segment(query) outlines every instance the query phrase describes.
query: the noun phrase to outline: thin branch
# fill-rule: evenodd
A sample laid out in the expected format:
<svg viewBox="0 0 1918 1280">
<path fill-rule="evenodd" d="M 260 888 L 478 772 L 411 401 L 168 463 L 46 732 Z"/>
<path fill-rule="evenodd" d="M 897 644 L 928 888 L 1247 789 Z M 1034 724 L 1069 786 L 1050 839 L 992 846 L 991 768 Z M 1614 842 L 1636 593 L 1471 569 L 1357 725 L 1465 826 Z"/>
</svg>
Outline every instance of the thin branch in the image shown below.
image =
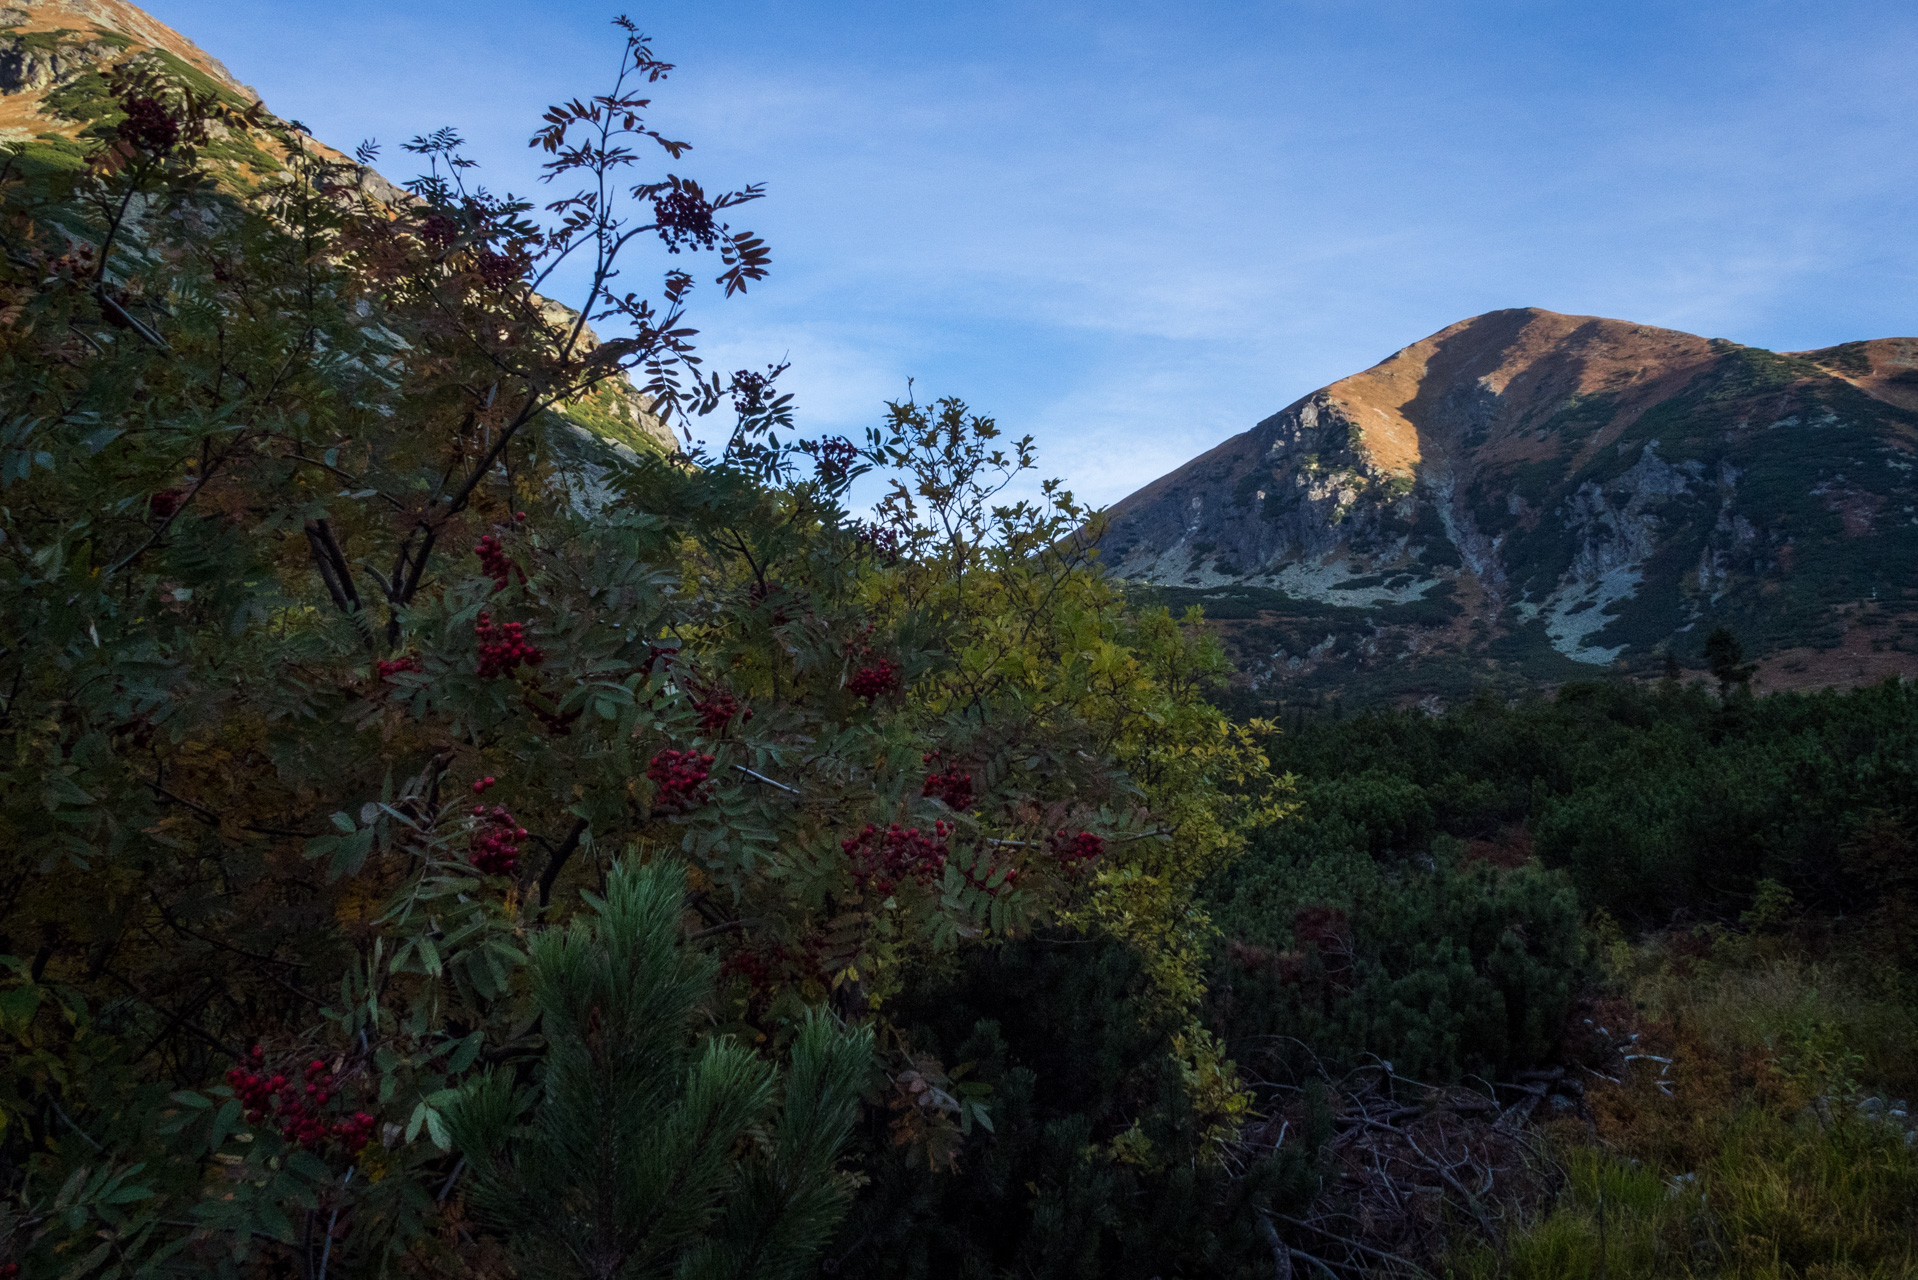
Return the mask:
<svg viewBox="0 0 1918 1280">
<path fill-rule="evenodd" d="M 685 938 L 686 941 L 695 941 L 706 937 L 753 927 L 762 922 L 748 918 L 729 921 L 688 934 Z"/>
<path fill-rule="evenodd" d="M 743 765 L 737 765 L 733 766 L 739 771 L 762 783 L 794 795 L 803 794 L 795 788 L 783 783 L 778 782 Z"/>
<path fill-rule="evenodd" d="M 356 490 L 366 488 L 360 477 L 354 475 L 337 466 L 329 464 L 320 459 L 315 459 L 295 451 L 286 455 L 289 459 L 324 469 L 337 477 L 343 482 L 353 485 Z M 376 490 L 374 495 L 387 504 L 397 510 L 403 511 L 407 509 L 403 503 L 387 494 Z"/>
<path fill-rule="evenodd" d="M 73 1120 L 54 1098 L 49 1095 L 46 1100 L 58 1116 L 76 1133 L 90 1144 L 96 1151 L 104 1152 L 104 1147 Z"/>
<path fill-rule="evenodd" d="M 579 818 L 559 848 L 553 850 L 538 882 L 540 907 L 548 906 L 551 889 L 563 867 L 580 845 L 581 840 L 589 825 L 587 819 Z"/>
<path fill-rule="evenodd" d="M 329 1220 L 326 1235 L 326 1243 L 323 1251 L 317 1280 L 325 1280 L 330 1262 L 330 1254 L 333 1241 L 333 1235 L 342 1206 L 336 1204 Z M 342 1180 L 342 1191 L 350 1184 L 355 1170 L 349 1166 Z"/>
<path fill-rule="evenodd" d="M 315 564 L 333 602 L 340 612 L 350 614 L 356 612 L 357 600 L 350 593 L 350 585 L 342 580 L 315 521 L 307 521 L 304 530 Z"/>
<path fill-rule="evenodd" d="M 1312 1223 L 1296 1219 L 1283 1214 L 1274 1214 L 1282 1220 L 1364 1253 L 1408 1268 L 1418 1275 L 1431 1280 L 1431 1273 L 1407 1259 L 1334 1233 Z"/>
</svg>

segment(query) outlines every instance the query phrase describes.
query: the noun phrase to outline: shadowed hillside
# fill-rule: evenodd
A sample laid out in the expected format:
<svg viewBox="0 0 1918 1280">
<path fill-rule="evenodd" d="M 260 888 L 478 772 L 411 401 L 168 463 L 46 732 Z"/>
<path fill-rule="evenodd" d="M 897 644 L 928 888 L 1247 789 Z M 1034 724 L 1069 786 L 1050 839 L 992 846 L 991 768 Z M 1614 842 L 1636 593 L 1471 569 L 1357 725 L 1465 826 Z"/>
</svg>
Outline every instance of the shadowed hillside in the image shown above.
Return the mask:
<svg viewBox="0 0 1918 1280">
<path fill-rule="evenodd" d="M 102 133 L 119 114 L 107 77 L 116 70 L 143 69 L 237 111 L 256 110 L 251 119 L 277 125 L 256 92 L 184 35 L 123 0 L 40 0 L 0 8 L 0 145 L 6 145 L 13 165 L 29 174 L 81 170 Z M 600 439 L 616 449 L 671 450 L 676 442 L 642 398 L 621 378 L 566 406 L 564 414 L 582 462 L 591 465 Z M 224 192 L 246 199 L 257 194 L 263 182 L 287 178 L 287 150 L 268 128 L 253 129 L 216 123 L 200 157 L 205 171 Z M 301 133 L 302 147 L 337 164 L 357 185 L 357 193 L 388 207 L 413 198 L 369 166 L 352 163 L 343 153 Z M 576 317 L 566 308 L 549 300 L 544 304 L 549 321 L 563 328 Z M 54 210 L 50 218 L 79 240 L 86 238 L 68 212 Z M 588 349 L 598 344 L 588 331 Z"/>
</svg>

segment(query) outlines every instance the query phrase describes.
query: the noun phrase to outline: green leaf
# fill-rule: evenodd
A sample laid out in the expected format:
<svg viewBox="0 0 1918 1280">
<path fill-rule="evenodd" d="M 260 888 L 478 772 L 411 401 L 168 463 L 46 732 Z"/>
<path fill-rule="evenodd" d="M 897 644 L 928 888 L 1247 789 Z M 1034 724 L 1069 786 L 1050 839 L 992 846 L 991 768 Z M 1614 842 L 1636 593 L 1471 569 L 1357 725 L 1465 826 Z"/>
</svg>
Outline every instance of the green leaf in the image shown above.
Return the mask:
<svg viewBox="0 0 1918 1280">
<path fill-rule="evenodd" d="M 89 1253 L 75 1262 L 74 1265 L 61 1274 L 60 1280 L 77 1280 L 92 1271 L 109 1256 L 113 1243 L 111 1239 L 101 1244 Z"/>
<path fill-rule="evenodd" d="M 284 1243 L 292 1244 L 295 1238 L 291 1223 L 278 1205 L 270 1200 L 260 1200 L 255 1206 L 258 1222 L 264 1233 Z"/>
<path fill-rule="evenodd" d="M 242 1107 L 238 1098 L 228 1100 L 218 1111 L 212 1121 L 207 1148 L 209 1152 L 217 1151 L 229 1134 L 240 1128 Z"/>
<path fill-rule="evenodd" d="M 0 994 L 0 1020 L 10 1028 L 23 1029 L 38 1008 L 45 990 L 36 984 L 18 987 Z"/>
<path fill-rule="evenodd" d="M 456 1074 L 466 1071 L 476 1059 L 483 1045 L 483 1031 L 476 1030 L 460 1042 L 447 1064 L 448 1071 Z"/>
<path fill-rule="evenodd" d="M 53 1208 L 57 1212 L 67 1209 L 81 1190 L 90 1171 L 90 1167 L 82 1166 L 74 1171 L 63 1185 L 54 1201 Z"/>
<path fill-rule="evenodd" d="M 287 1157 L 285 1162 L 288 1169 L 316 1182 L 330 1182 L 334 1176 L 332 1170 L 316 1156 L 304 1150 L 296 1150 Z"/>
</svg>

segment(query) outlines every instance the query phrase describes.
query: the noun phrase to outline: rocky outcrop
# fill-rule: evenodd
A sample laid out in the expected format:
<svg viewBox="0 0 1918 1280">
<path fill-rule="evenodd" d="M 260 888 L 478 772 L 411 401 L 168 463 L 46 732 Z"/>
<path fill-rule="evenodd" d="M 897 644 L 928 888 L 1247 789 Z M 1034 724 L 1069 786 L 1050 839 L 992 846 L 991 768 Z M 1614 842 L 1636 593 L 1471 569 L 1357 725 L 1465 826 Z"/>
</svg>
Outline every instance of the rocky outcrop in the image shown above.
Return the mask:
<svg viewBox="0 0 1918 1280">
<path fill-rule="evenodd" d="M 1250 681 L 1366 681 L 1388 667 L 1386 684 L 1417 685 L 1407 667 L 1443 665 L 1453 686 L 1495 671 L 1561 678 L 1582 668 L 1662 666 L 1664 653 L 1694 659 L 1711 624 L 1732 623 L 1756 652 L 1838 642 L 1862 608 L 1890 645 L 1918 647 L 1918 516 L 1918 339 L 1884 339 L 1785 355 L 1626 322 L 1519 308 L 1470 318 L 1396 353 L 1373 368 L 1317 391 L 1125 499 L 1111 510 L 1102 553 L 1115 574 L 1231 615 L 1224 630 L 1292 639 L 1263 653 L 1264 640 L 1238 647 Z M 1331 632 L 1304 626 L 1305 618 L 1333 620 Z"/>
<path fill-rule="evenodd" d="M 6 32 L 6 54 L 0 54 L 0 90 L 9 93 L 42 90 L 70 78 L 91 64 L 130 50 L 162 51 L 247 101 L 258 101 L 258 93 L 238 81 L 225 66 L 180 33 L 124 0 L 37 0 L 0 9 L 0 31 Z"/>
<path fill-rule="evenodd" d="M 0 38 L 0 94 L 16 94 L 43 91 L 73 80 L 86 70 L 110 57 L 115 50 L 98 40 L 48 46 L 36 44 L 17 36 Z"/>
</svg>

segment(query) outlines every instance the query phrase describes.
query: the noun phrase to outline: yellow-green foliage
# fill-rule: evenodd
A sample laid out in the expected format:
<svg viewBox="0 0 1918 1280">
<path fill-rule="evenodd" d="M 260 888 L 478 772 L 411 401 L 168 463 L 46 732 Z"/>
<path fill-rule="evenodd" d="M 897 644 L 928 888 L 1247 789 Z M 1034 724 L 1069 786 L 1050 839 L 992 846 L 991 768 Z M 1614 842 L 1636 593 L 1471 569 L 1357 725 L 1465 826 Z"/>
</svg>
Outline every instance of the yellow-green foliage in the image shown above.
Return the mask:
<svg viewBox="0 0 1918 1280">
<path fill-rule="evenodd" d="M 1195 890 L 1243 850 L 1246 833 L 1287 816 L 1290 780 L 1275 777 L 1260 741 L 1274 730 L 1263 722 L 1235 725 L 1203 696 L 1230 671 L 1218 644 L 1198 631 L 1196 610 L 1181 622 L 1162 609 L 1136 613 L 1096 566 L 1096 553 L 1080 531 L 1092 515 L 1055 481 L 1042 484 L 1038 501 L 996 502 L 1007 484 L 1033 465 L 1030 437 L 1001 449 L 995 424 L 951 399 L 934 406 L 894 405 L 889 460 L 901 475 L 879 509 L 896 527 L 909 530 L 910 555 L 897 569 L 875 573 L 867 585 L 875 617 L 936 617 L 948 633 L 953 662 L 914 688 L 930 717 L 1077 727 L 1123 770 L 1133 808 L 1151 825 L 1114 843 L 1098 869 L 1091 896 L 1064 913 L 1065 923 L 1103 929 L 1139 948 L 1165 1005 L 1192 1011 L 1203 994 L 1203 958 L 1212 930 Z"/>
<path fill-rule="evenodd" d="M 865 585 L 875 621 L 932 627 L 945 635 L 952 661 L 916 682 L 912 692 L 929 720 L 976 724 L 985 742 L 1014 731 L 1083 742 L 1076 755 L 1108 758 L 1120 773 L 1104 795 L 1087 788 L 1085 803 L 1136 828 L 1111 840 L 1085 894 L 1064 904 L 1060 923 L 1121 938 L 1141 955 L 1156 1005 L 1187 1024 L 1175 1045 L 1191 1095 L 1222 1138 L 1250 1106 L 1219 1043 L 1197 1023 L 1207 949 L 1214 933 L 1197 888 L 1243 852 L 1247 833 L 1288 816 L 1290 779 L 1274 777 L 1262 743 L 1273 726 L 1234 724 L 1204 697 L 1229 671 L 1220 647 L 1197 627 L 1197 612 L 1177 621 L 1164 609 L 1135 612 L 1098 567 L 1084 528 L 1094 517 L 1056 482 L 1045 482 L 1036 501 L 998 502 L 1007 484 L 1033 464 L 1030 438 L 1000 448 L 996 426 L 953 399 L 934 406 L 895 405 L 885 456 L 900 477 L 880 505 L 881 518 L 904 533 L 908 557 L 869 576 Z"/>
</svg>

